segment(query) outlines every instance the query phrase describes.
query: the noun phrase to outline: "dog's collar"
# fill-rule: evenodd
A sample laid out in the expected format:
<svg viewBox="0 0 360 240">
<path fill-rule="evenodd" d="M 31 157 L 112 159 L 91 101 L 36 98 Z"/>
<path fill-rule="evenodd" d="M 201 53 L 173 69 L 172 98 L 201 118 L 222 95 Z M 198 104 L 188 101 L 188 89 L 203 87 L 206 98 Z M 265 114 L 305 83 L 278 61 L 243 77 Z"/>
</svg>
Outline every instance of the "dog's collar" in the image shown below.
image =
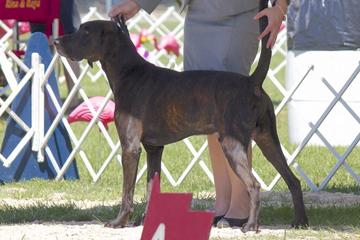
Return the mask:
<svg viewBox="0 0 360 240">
<path fill-rule="evenodd" d="M 113 18 L 119 28 L 122 32 L 124 34 L 128 36 L 130 36 L 127 26 L 125 22 L 125 20 L 124 16 L 120 15 L 122 16 L 117 15 L 115 18 Z"/>
</svg>

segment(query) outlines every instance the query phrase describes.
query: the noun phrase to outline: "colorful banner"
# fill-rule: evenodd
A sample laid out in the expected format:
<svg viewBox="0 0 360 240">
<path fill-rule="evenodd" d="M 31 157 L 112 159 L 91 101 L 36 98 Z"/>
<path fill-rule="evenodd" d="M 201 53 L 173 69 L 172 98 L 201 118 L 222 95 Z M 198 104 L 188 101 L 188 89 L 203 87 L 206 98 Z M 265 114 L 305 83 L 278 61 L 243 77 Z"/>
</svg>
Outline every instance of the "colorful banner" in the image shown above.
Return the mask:
<svg viewBox="0 0 360 240">
<path fill-rule="evenodd" d="M 14 19 L 22 21 L 27 21 L 43 23 L 53 19 L 59 16 L 59 1 L 39 0 L 0 0 L 0 19 Z M 53 16 L 54 11 L 53 10 L 54 7 L 58 9 L 54 12 L 57 12 L 56 16 Z"/>
</svg>

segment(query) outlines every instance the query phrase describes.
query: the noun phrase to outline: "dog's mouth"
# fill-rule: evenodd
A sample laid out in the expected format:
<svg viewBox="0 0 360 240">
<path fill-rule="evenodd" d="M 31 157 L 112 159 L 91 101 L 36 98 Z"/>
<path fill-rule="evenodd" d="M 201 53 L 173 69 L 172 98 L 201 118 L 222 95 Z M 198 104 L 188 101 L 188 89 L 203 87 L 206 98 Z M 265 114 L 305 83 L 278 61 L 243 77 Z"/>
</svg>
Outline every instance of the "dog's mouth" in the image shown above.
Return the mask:
<svg viewBox="0 0 360 240">
<path fill-rule="evenodd" d="M 67 55 L 69 54 L 66 54 L 60 46 L 56 46 L 56 47 L 58 54 L 71 60 L 72 61 L 80 61 L 83 59 L 78 57 Z"/>
<path fill-rule="evenodd" d="M 80 61 L 83 59 L 72 57 L 66 57 L 68 58 L 72 61 Z"/>
<path fill-rule="evenodd" d="M 90 56 L 83 56 L 80 54 L 73 55 L 75 51 L 72 49 L 67 49 L 65 46 L 64 48 L 63 44 L 58 40 L 53 42 L 56 48 L 58 54 L 72 61 L 81 61 L 84 59 L 88 61 L 90 66 L 92 67 L 92 63 L 97 61 L 98 60 L 96 57 Z"/>
<path fill-rule="evenodd" d="M 55 46 L 58 53 L 58 54 L 71 60 L 72 61 L 80 61 L 83 59 L 75 56 L 71 56 L 68 54 L 67 53 L 64 49 L 62 45 L 59 40 L 55 40 L 54 43 Z"/>
</svg>

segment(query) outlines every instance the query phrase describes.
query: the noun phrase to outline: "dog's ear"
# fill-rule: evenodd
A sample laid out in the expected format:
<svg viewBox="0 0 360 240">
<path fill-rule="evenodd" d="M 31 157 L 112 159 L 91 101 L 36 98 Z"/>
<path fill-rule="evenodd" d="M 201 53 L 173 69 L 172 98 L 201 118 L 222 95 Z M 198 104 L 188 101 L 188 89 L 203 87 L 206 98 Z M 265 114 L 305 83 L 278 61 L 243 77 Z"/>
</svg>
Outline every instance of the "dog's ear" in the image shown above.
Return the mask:
<svg viewBox="0 0 360 240">
<path fill-rule="evenodd" d="M 91 68 L 93 68 L 93 62 L 90 60 L 88 60 L 88 63 Z"/>
</svg>

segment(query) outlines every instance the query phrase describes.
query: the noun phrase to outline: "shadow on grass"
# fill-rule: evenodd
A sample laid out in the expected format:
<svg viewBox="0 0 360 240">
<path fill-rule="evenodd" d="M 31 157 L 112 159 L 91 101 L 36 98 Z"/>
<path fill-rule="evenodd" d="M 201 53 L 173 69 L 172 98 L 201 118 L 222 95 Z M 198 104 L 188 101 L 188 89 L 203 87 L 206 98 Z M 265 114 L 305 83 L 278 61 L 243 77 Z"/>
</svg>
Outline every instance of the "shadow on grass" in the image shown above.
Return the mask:
<svg viewBox="0 0 360 240">
<path fill-rule="evenodd" d="M 79 208 L 74 204 L 70 203 L 58 205 L 54 204 L 43 204 L 39 203 L 35 205 L 24 207 L 0 206 L 0 224 L 29 223 L 36 221 L 37 222 L 66 222 L 73 221 L 77 222 L 94 221 L 94 220 L 99 222 L 99 224 L 104 224 L 108 221 L 114 219 L 119 211 L 120 207 L 119 205 L 109 206 L 99 206 L 83 209 Z M 143 213 L 145 210 L 145 203 L 136 203 L 130 221 L 131 224 L 138 225 L 141 223 Z"/>
<path fill-rule="evenodd" d="M 58 222 L 77 221 L 81 222 L 86 221 L 98 221 L 99 223 L 105 223 L 110 220 L 115 218 L 120 208 L 120 205 L 110 206 L 98 206 L 86 209 L 78 209 L 75 204 L 51 205 L 45 205 L 40 203 L 33 206 L 23 207 L 0 206 L 0 224 L 27 223 L 36 221 L 45 222 Z M 335 228 L 343 226 L 347 226 L 360 227 L 360 205 L 356 205 L 351 207 L 341 208 L 332 207 L 322 208 L 311 208 L 307 210 L 309 221 L 311 228 L 324 227 Z M 260 214 L 260 224 L 274 226 L 278 225 L 283 226 L 290 226 L 293 216 L 293 209 L 289 207 L 262 207 Z M 145 208 L 145 202 L 135 203 L 134 211 L 131 215 L 130 220 L 130 224 L 135 225 L 140 225 Z M 197 204 L 194 209 L 204 209 L 201 204 Z"/>
<path fill-rule="evenodd" d="M 348 185 L 349 184 L 345 185 L 332 184 L 331 186 L 327 186 L 324 190 L 324 191 L 331 192 L 351 193 L 358 195 L 360 195 L 360 188 L 358 184 Z"/>
<path fill-rule="evenodd" d="M 309 221 L 310 227 L 328 227 L 335 228 L 338 226 L 360 226 L 360 218 L 357 216 L 360 216 L 360 205 L 355 205 L 350 207 L 337 207 L 315 208 L 310 208 L 306 209 Z M 289 207 L 282 207 L 278 208 L 270 207 L 264 207 L 261 211 L 260 216 L 260 220 L 261 224 L 266 225 L 277 225 L 290 224 L 292 220 L 293 216 L 293 209 Z"/>
</svg>

